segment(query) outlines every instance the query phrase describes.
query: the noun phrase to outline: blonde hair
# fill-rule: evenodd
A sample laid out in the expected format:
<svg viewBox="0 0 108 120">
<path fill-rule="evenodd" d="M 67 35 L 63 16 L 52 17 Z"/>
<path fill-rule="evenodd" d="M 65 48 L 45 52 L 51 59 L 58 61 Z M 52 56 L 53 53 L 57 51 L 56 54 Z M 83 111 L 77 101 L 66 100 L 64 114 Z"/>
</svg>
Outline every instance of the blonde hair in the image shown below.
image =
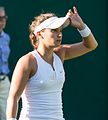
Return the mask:
<svg viewBox="0 0 108 120">
<path fill-rule="evenodd" d="M 38 15 L 40 16 L 35 17 L 31 24 L 29 25 L 29 29 L 30 35 L 29 33 L 29 38 L 33 47 L 37 49 L 38 45 L 38 39 L 34 33 L 34 30 L 36 26 L 37 26 L 45 20 L 51 17 L 56 16 L 54 13 L 47 13 L 43 14 Z"/>
</svg>

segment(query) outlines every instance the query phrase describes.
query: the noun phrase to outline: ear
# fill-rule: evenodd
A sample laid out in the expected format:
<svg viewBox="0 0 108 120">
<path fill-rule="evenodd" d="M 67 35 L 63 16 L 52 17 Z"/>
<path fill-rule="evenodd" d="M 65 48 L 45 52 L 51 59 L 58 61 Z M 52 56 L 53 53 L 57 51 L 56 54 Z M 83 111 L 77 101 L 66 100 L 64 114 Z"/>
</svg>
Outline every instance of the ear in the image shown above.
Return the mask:
<svg viewBox="0 0 108 120">
<path fill-rule="evenodd" d="M 37 36 L 43 38 L 44 38 L 43 34 L 41 32 L 37 32 Z"/>
<path fill-rule="evenodd" d="M 37 35 L 40 36 L 41 36 L 40 32 L 37 32 Z"/>
</svg>

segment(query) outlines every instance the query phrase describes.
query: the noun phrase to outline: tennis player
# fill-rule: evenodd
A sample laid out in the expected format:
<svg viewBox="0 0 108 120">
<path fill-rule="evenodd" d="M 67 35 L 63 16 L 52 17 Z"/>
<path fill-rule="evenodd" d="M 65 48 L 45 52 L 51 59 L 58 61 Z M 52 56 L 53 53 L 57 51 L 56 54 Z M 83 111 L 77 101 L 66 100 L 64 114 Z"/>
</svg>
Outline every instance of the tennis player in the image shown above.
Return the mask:
<svg viewBox="0 0 108 120">
<path fill-rule="evenodd" d="M 62 103 L 62 91 L 63 85 L 65 81 L 65 72 L 63 66 L 64 61 L 67 60 L 83 55 L 95 49 L 97 49 L 96 48 L 98 44 L 93 35 L 90 29 L 84 22 L 79 15 L 77 11 L 76 7 L 73 7 L 73 11 L 70 9 L 66 15 L 66 16 L 62 17 L 58 17 L 53 13 L 47 13 L 41 14 L 35 18 L 32 22 L 30 26 L 30 39 L 34 49 L 23 56 L 19 59 L 16 65 L 15 69 L 13 73 L 11 85 L 9 94 L 7 102 L 7 120 L 16 120 L 18 101 L 21 96 L 22 99 L 22 107 L 20 115 L 19 120 L 66 120 L 63 116 Z M 78 31 L 82 38 L 80 42 L 79 43 L 71 44 L 62 44 L 61 46 L 62 38 L 62 29 L 63 29 L 69 25 L 73 27 Z M 68 39 L 71 39 L 72 36 L 69 36 Z M 26 46 L 25 44 L 23 47 Z"/>
</svg>

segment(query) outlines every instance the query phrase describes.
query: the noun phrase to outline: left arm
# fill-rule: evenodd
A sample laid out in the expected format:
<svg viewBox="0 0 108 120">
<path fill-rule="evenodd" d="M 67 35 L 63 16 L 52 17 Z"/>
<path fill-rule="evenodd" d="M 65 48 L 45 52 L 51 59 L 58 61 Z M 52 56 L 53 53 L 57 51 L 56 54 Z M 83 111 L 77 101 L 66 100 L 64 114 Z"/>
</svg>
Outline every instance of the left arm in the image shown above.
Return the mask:
<svg viewBox="0 0 108 120">
<path fill-rule="evenodd" d="M 63 59 L 66 60 L 74 58 L 85 54 L 95 49 L 97 46 L 98 45 L 92 33 L 90 35 L 82 39 L 84 40 L 81 42 L 69 45 L 63 45 L 62 49 L 65 49 L 62 51 L 66 52 L 63 54 L 65 54 Z"/>
<path fill-rule="evenodd" d="M 76 8 L 74 7 L 73 6 L 74 12 L 71 11 L 73 10 L 69 10 L 67 14 L 69 17 L 70 15 L 70 23 L 72 27 L 74 27 L 80 31 L 84 30 L 83 31 L 84 35 L 81 35 L 83 40 L 81 40 L 83 41 L 78 43 L 72 44 L 68 44 L 62 45 L 58 48 L 54 49 L 54 50 L 60 57 L 63 63 L 65 59 L 66 60 L 74 58 L 80 56 L 89 52 L 93 50 L 97 47 L 98 44 L 94 36 L 88 27 L 88 32 L 86 28 L 87 28 L 85 24 L 79 15 Z"/>
</svg>

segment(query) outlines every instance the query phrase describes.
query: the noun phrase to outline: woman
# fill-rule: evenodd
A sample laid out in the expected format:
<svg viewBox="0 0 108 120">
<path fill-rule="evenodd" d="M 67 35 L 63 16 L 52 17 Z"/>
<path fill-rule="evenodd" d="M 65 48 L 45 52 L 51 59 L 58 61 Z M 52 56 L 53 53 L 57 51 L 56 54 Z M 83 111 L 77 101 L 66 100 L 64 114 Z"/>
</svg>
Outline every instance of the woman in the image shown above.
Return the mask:
<svg viewBox="0 0 108 120">
<path fill-rule="evenodd" d="M 65 60 L 67 60 L 80 56 L 89 52 L 93 50 L 97 47 L 97 43 L 91 31 L 83 21 L 78 14 L 76 7 L 73 7 L 73 13 L 71 9 L 69 10 L 66 16 L 58 18 L 55 14 L 51 13 L 41 14 L 37 17 L 35 17 L 35 19 L 30 26 L 30 39 L 32 44 L 34 48 L 34 50 L 32 51 L 20 58 L 16 66 L 13 74 L 12 79 L 10 90 L 7 102 L 7 120 L 16 120 L 17 108 L 17 104 L 20 97 L 21 95 L 22 101 L 22 108 L 19 120 L 64 120 L 63 116 L 62 107 L 62 100 L 61 96 L 64 80 L 65 82 L 65 73 L 63 68 L 63 64 Z M 69 25 L 69 24 L 77 29 L 81 35 L 83 39 L 84 40 L 79 43 L 67 45 L 61 45 L 62 37 L 62 29 L 67 26 Z"/>
</svg>

